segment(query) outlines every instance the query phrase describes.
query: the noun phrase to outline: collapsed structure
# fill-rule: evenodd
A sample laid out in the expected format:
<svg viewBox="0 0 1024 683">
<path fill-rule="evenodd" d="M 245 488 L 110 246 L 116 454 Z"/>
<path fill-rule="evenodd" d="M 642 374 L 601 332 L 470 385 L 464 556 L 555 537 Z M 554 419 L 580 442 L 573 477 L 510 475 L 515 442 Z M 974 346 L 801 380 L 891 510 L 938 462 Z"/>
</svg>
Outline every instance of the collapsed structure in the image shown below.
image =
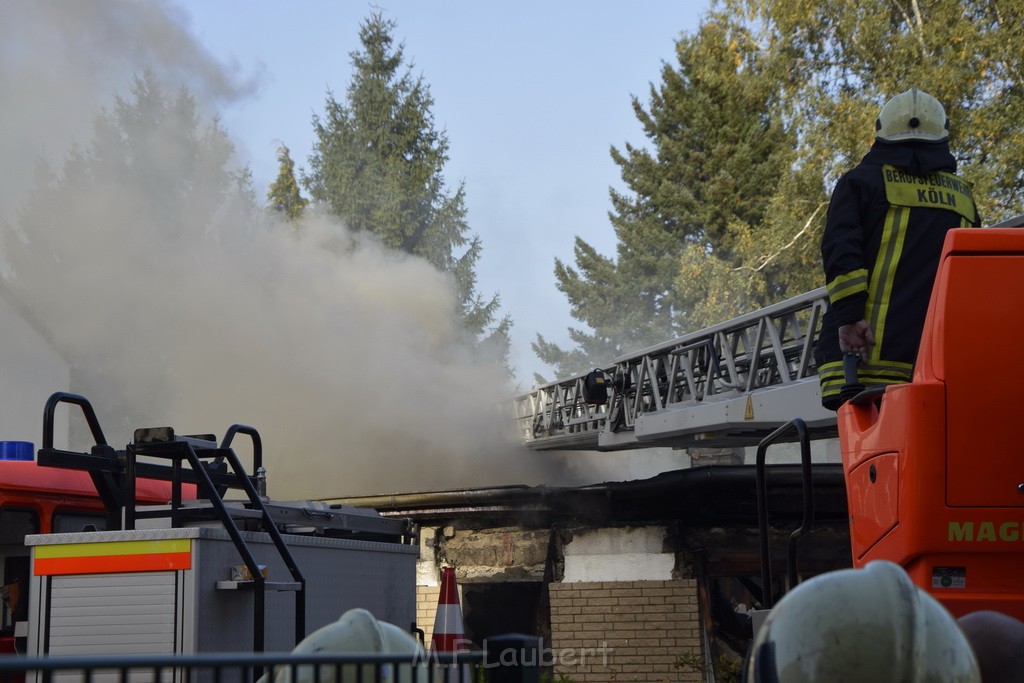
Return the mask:
<svg viewBox="0 0 1024 683">
<path fill-rule="evenodd" d="M 467 638 L 480 646 L 487 637 L 511 631 L 541 636 L 554 670 L 580 681 L 634 680 L 703 680 L 695 666 L 716 656 L 738 662 L 752 632 L 749 611 L 762 603 L 755 467 L 718 465 L 666 473 L 646 480 L 568 488 L 512 487 L 337 499 L 331 503 L 373 508 L 385 516 L 412 519 L 421 528 L 417 578 L 417 621 L 429 630 L 438 596 L 438 566 L 454 565 L 461 588 Z M 817 520 L 813 533 L 800 543 L 799 569 L 808 576 L 851 564 L 841 466 L 832 464 L 815 468 L 813 481 Z M 784 538 L 798 525 L 802 514 L 802 472 L 797 465 L 772 466 L 768 492 L 771 502 L 772 553 L 778 567 L 786 567 Z M 774 590 L 781 593 L 784 583 L 780 575 Z"/>
</svg>

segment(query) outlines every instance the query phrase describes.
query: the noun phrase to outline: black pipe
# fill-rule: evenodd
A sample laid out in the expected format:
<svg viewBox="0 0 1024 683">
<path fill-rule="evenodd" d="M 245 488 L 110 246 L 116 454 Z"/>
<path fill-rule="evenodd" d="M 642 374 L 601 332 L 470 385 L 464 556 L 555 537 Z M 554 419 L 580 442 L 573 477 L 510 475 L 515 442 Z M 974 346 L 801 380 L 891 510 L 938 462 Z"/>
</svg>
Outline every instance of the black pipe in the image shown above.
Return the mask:
<svg viewBox="0 0 1024 683">
<path fill-rule="evenodd" d="M 805 424 L 800 419 L 794 421 L 799 436 L 801 448 L 801 475 L 803 502 L 803 518 L 800 527 L 790 535 L 787 548 L 787 577 L 788 581 L 787 590 L 791 590 L 797 583 L 797 542 L 800 538 L 809 533 L 814 520 L 813 486 L 811 474 L 811 460 L 810 445 Z"/>
</svg>

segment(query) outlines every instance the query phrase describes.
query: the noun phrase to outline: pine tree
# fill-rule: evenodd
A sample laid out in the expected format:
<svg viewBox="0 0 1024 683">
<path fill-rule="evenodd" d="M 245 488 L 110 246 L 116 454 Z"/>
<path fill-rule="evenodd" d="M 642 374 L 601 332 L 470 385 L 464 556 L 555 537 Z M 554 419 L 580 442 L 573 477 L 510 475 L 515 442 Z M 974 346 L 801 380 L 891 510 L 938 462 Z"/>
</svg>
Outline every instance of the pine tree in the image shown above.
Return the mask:
<svg viewBox="0 0 1024 683">
<path fill-rule="evenodd" d="M 431 110 L 433 99 L 422 77 L 414 78 L 404 59 L 404 45 L 395 45 L 392 36 L 396 24 L 375 13 L 359 27 L 362 50 L 351 53 L 353 73 L 344 102 L 327 93 L 324 116 L 314 115 L 315 144 L 303 182 L 312 200 L 331 214 L 342 218 L 351 231 L 372 233 L 384 246 L 423 258 L 453 278 L 458 292 L 461 319 L 468 336 L 480 341 L 478 348 L 494 352 L 507 364 L 509 317 L 498 319 L 499 297 L 486 299 L 476 292 L 475 265 L 481 253 L 480 237 L 470 234 L 466 219 L 465 188 L 462 182 L 453 190 L 446 187 L 443 172 L 449 156 L 447 135 L 435 128 Z"/>
<path fill-rule="evenodd" d="M 305 208 L 310 201 L 302 196 L 295 174 L 295 165 L 290 156 L 290 152 L 287 146 L 281 145 L 278 149 L 279 175 L 269 188 L 267 197 L 268 207 L 284 216 L 287 220 L 294 223 L 301 217 Z"/>
<path fill-rule="evenodd" d="M 745 31 L 725 17 L 705 22 L 694 36 L 681 38 L 676 47 L 677 66 L 663 64 L 661 86 L 651 88 L 647 108 L 635 97 L 632 104 L 650 146 L 626 145 L 624 150 L 611 149 L 629 193 L 612 192 L 612 221 L 619 243 L 615 260 L 601 255 L 579 237 L 574 250 L 576 268 L 556 260 L 555 272 L 559 289 L 567 295 L 575 318 L 586 323 L 594 332 L 569 331 L 579 348 L 569 353 L 539 338 L 534 347 L 541 359 L 557 368 L 560 374 L 578 372 L 586 365 L 605 363 L 622 352 L 669 339 L 692 327 L 691 313 L 701 294 L 676 282 L 683 253 L 702 261 L 713 258 L 729 267 L 737 266 L 745 237 L 765 216 L 765 198 L 772 195 L 792 154 L 793 140 L 782 121 L 766 112 L 775 93 L 772 81 L 765 79 L 756 52 Z"/>
</svg>

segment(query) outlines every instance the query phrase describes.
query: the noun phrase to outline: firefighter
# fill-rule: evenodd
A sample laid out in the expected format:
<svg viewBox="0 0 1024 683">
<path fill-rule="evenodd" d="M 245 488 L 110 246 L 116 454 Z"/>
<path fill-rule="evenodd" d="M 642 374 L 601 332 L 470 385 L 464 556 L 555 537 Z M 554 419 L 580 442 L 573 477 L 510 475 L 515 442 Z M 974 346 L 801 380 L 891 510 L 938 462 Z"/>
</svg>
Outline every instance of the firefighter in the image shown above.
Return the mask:
<svg viewBox="0 0 1024 683">
<path fill-rule="evenodd" d="M 829 301 L 815 353 L 824 407 L 836 411 L 843 400 L 839 396 L 845 382 L 842 356 L 847 353 L 859 355 L 858 383 L 866 388 L 910 381 L 945 233 L 952 228 L 980 225 L 969 183 L 955 175 L 956 162 L 949 149 L 949 123 L 940 101 L 914 87 L 886 101 L 876 120 L 874 144 L 858 165 L 839 179 L 832 194 L 821 245 Z"/>
<path fill-rule="evenodd" d="M 839 570 L 820 575 L 798 585 L 779 601 L 758 631 L 743 671 L 746 683 L 977 683 L 982 680 L 979 666 L 969 642 L 951 614 L 935 599 L 915 585 L 901 567 L 889 561 L 874 561 L 859 569 Z"/>
</svg>

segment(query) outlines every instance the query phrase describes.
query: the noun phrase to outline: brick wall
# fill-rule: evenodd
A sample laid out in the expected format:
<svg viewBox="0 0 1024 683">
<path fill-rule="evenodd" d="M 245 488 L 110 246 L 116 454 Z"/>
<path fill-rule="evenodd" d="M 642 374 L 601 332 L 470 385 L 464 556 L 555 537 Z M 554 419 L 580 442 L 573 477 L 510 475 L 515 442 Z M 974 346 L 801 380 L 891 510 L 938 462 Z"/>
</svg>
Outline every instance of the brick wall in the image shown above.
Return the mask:
<svg viewBox="0 0 1024 683">
<path fill-rule="evenodd" d="M 416 621 L 417 627 L 424 630 L 425 634 L 425 642 L 428 648 L 431 641 L 436 614 L 440 590 L 439 586 L 418 585 L 416 588 Z"/>
<path fill-rule="evenodd" d="M 696 581 L 691 580 L 558 583 L 549 584 L 552 635 L 551 652 L 556 675 L 563 674 L 576 683 L 639 681 L 702 681 L 701 673 L 690 669 L 676 669 L 672 665 L 678 655 L 685 654 L 699 655 L 701 651 L 700 625 Z"/>
</svg>

